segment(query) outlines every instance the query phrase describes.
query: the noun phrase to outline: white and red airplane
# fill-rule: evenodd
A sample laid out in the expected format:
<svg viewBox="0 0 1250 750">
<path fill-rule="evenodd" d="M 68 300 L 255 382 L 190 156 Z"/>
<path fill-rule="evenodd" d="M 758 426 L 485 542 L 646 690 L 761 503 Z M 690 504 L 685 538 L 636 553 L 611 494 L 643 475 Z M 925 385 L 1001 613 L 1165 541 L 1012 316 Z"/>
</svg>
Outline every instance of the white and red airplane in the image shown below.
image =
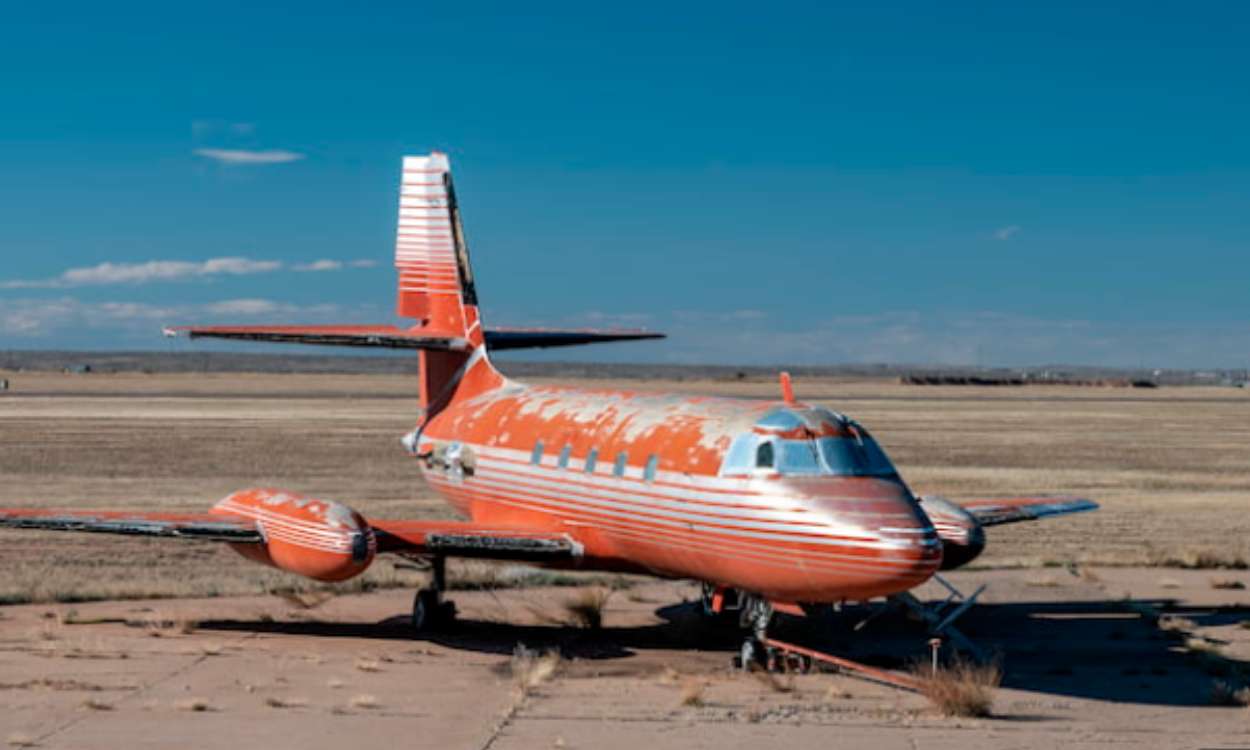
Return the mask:
<svg viewBox="0 0 1250 750">
<path fill-rule="evenodd" d="M 781 375 L 781 400 L 760 401 L 573 387 L 525 385 L 508 379 L 492 366 L 489 351 L 659 337 L 644 331 L 484 329 L 447 157 L 437 153 L 404 158 L 396 249 L 399 316 L 415 320 L 414 326 L 223 326 L 180 328 L 192 337 L 416 349 L 419 357 L 418 423 L 402 441 L 424 478 L 465 520 L 371 520 L 346 505 L 276 489 L 248 489 L 230 495 L 202 514 L 0 508 L 0 526 L 147 535 L 225 542 L 250 559 L 320 581 L 343 581 L 363 572 L 379 552 L 429 559 L 432 583 L 415 596 L 411 623 L 420 630 L 446 624 L 454 610 L 443 598 L 447 557 L 514 560 L 561 568 L 641 573 L 705 582 L 706 604 L 711 610 L 738 609 L 741 621 L 761 639 L 774 610 L 799 613 L 814 606 L 903 594 L 942 571 L 969 563 L 985 548 L 984 526 L 1094 509 L 1089 500 L 1063 497 L 1018 497 L 961 502 L 914 494 L 866 428 L 844 414 L 795 400 L 787 375 Z"/>
</svg>

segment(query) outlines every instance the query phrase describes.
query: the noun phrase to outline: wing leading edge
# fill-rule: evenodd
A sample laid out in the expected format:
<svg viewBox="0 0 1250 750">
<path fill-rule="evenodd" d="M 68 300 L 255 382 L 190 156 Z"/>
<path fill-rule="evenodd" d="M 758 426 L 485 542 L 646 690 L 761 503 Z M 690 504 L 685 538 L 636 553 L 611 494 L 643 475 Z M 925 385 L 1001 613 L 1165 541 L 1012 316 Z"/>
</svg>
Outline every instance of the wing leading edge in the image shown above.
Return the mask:
<svg viewBox="0 0 1250 750">
<path fill-rule="evenodd" d="M 206 513 L 192 514 L 119 511 L 42 509 L 0 509 L 0 527 L 23 529 L 107 533 L 120 535 L 166 537 L 237 543 L 262 543 L 264 539 L 256 523 L 251 520 L 219 513 Z"/>
<path fill-rule="evenodd" d="M 378 552 L 534 562 L 570 559 L 582 556 L 583 546 L 567 534 L 537 532 L 501 527 L 487 527 L 457 521 L 367 520 L 377 538 Z M 266 541 L 262 522 L 225 512 L 199 513 L 179 513 L 26 508 L 0 509 L 0 528 L 98 533 L 263 545 Z"/>
<path fill-rule="evenodd" d="M 1099 508 L 1098 504 L 1088 499 L 1073 497 L 1054 497 L 1041 496 L 1029 497 L 990 498 L 962 501 L 958 504 L 984 526 L 988 526 L 1032 520 L 1050 516 L 1092 511 Z"/>
</svg>

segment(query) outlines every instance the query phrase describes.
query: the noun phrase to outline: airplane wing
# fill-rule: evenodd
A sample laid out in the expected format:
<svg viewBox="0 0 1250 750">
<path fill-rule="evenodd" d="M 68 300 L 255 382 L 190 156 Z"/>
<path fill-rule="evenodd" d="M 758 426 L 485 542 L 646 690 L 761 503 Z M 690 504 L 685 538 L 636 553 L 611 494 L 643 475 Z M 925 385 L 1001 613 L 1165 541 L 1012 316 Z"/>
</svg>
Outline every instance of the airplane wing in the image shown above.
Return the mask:
<svg viewBox="0 0 1250 750">
<path fill-rule="evenodd" d="M 210 541 L 246 543 L 259 543 L 264 540 L 257 525 L 253 520 L 217 513 L 204 513 L 194 514 L 117 511 L 44 509 L 0 509 L 0 527 L 28 529 L 106 533 L 136 536 L 170 537 Z"/>
<path fill-rule="evenodd" d="M 469 343 L 463 338 L 431 335 L 418 329 L 406 329 L 391 325 L 265 325 L 261 326 L 181 326 L 164 328 L 164 335 L 174 337 L 185 333 L 190 339 L 207 338 L 330 346 L 372 347 L 402 349 L 465 350 Z M 665 338 L 664 334 L 636 329 L 560 329 L 538 328 L 487 328 L 483 334 L 488 350 L 495 351 L 517 349 L 561 347 L 597 343 Z"/>
<path fill-rule="evenodd" d="M 1095 510 L 1099 507 L 1097 503 L 1083 498 L 1059 496 L 1040 496 L 979 499 L 958 502 L 960 506 L 974 517 L 984 526 L 988 526 L 1032 520 L 1048 516 L 1075 513 Z"/>
<path fill-rule="evenodd" d="M 377 539 L 377 552 L 536 562 L 574 558 L 582 555 L 582 546 L 567 534 L 538 532 L 454 521 L 366 520 Z M 266 543 L 264 521 L 224 512 L 196 513 L 11 508 L 0 510 L 0 527 L 23 529 L 102 533 L 236 543 L 262 544 Z M 279 531 L 281 522 L 270 518 L 268 524 L 280 524 L 270 531 Z"/>
</svg>

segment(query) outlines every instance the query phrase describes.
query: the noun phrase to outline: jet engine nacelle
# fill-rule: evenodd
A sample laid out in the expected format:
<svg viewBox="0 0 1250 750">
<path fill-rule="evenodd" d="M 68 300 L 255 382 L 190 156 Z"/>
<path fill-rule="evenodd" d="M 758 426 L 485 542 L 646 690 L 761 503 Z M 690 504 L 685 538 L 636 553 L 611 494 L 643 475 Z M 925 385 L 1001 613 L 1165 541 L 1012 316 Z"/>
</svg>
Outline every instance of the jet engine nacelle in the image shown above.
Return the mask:
<svg viewBox="0 0 1250 750">
<path fill-rule="evenodd" d="M 940 570 L 951 570 L 967 564 L 979 556 L 985 548 L 986 540 L 982 524 L 971 514 L 959 505 L 934 494 L 919 497 L 920 506 L 931 521 L 943 545 L 943 557 Z"/>
<path fill-rule="evenodd" d="M 248 559 L 319 581 L 334 582 L 346 580 L 362 573 L 372 562 L 376 553 L 376 540 L 373 530 L 359 513 L 344 505 L 274 489 L 250 489 L 231 494 L 213 507 L 211 512 L 246 518 L 255 521 L 264 540 L 261 544 L 231 543 L 234 549 Z"/>
</svg>

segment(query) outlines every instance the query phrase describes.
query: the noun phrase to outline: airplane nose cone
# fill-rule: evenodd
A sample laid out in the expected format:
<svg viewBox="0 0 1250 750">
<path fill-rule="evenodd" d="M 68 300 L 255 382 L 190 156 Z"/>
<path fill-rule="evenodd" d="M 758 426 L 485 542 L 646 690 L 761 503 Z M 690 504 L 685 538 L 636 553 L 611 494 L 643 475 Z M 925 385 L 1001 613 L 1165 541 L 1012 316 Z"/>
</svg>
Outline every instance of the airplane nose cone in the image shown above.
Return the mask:
<svg viewBox="0 0 1250 750">
<path fill-rule="evenodd" d="M 865 555 L 873 562 L 861 568 L 863 577 L 846 598 L 863 599 L 900 593 L 923 583 L 936 573 L 942 562 L 943 548 L 933 524 L 902 484 L 897 481 L 873 478 L 853 478 L 821 485 L 818 491 L 809 489 L 812 506 L 824 516 L 831 527 L 848 536 L 863 539 L 866 546 Z"/>
</svg>

